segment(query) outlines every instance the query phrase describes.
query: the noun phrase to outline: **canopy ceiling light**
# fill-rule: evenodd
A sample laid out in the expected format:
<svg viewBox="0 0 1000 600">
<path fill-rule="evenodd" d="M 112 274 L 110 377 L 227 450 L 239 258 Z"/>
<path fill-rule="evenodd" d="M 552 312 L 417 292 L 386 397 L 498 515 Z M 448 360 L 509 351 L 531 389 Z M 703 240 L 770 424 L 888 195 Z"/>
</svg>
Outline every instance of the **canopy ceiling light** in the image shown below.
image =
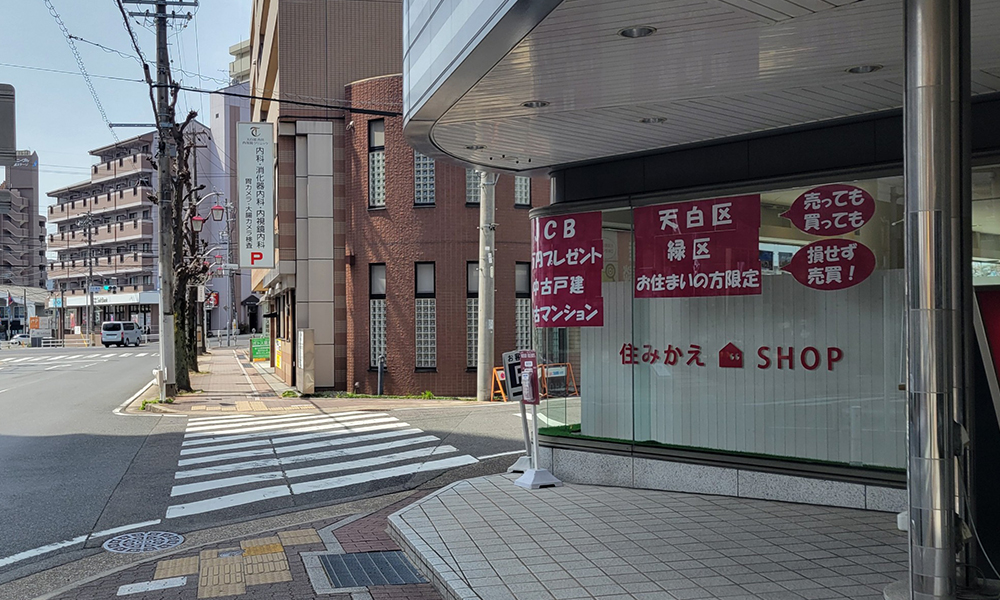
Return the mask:
<svg viewBox="0 0 1000 600">
<path fill-rule="evenodd" d="M 638 25 L 636 26 L 624 28 L 617 32 L 619 36 L 627 38 L 639 38 L 646 37 L 654 33 L 658 30 L 654 27 L 646 25 Z"/>
<path fill-rule="evenodd" d="M 550 103 L 548 101 L 540 100 L 532 100 L 521 103 L 524 108 L 533 108 L 531 109 L 547 107 Z"/>
<path fill-rule="evenodd" d="M 852 74 L 866 74 L 881 70 L 884 66 L 877 64 L 873 64 L 871 65 L 860 65 L 849 68 L 845 71 Z"/>
</svg>

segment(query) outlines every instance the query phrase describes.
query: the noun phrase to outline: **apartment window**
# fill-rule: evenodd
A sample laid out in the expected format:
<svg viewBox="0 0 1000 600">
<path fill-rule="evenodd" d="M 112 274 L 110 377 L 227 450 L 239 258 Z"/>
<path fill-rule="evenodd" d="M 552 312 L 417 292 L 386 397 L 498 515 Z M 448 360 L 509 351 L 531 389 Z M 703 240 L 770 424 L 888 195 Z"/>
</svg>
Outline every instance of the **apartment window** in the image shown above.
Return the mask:
<svg viewBox="0 0 1000 600">
<path fill-rule="evenodd" d="M 436 368 L 436 309 L 435 286 L 435 262 L 417 262 L 415 266 L 415 319 L 416 369 L 431 369 Z"/>
<path fill-rule="evenodd" d="M 515 265 L 515 290 L 516 294 L 515 305 L 515 343 L 518 350 L 532 348 L 532 327 L 530 273 L 530 263 L 518 261 Z"/>
<path fill-rule="evenodd" d="M 435 202 L 435 164 L 433 159 L 418 152 L 414 151 L 414 205 L 433 205 Z"/>
<path fill-rule="evenodd" d="M 150 285 L 152 282 L 152 276 L 148 275 L 144 275 L 142 278 L 142 283 L 145 285 Z"/>
<path fill-rule="evenodd" d="M 480 172 L 474 169 L 466 168 L 466 203 L 479 205 L 480 201 L 481 192 L 480 179 Z"/>
<path fill-rule="evenodd" d="M 384 119 L 368 121 L 368 130 L 369 154 L 368 158 L 369 174 L 369 207 L 385 207 L 385 170 Z"/>
<path fill-rule="evenodd" d="M 142 211 L 142 218 L 145 219 L 149 219 L 150 217 L 150 210 L 147 209 Z"/>
<path fill-rule="evenodd" d="M 514 202 L 515 206 L 531 206 L 531 181 L 529 177 L 515 176 L 514 197 Z"/>
<path fill-rule="evenodd" d="M 478 262 L 471 261 L 467 263 L 467 367 L 473 369 L 477 367 L 478 355 L 478 303 L 479 273 Z"/>
<path fill-rule="evenodd" d="M 370 367 L 377 367 L 379 363 L 379 358 L 386 354 L 386 264 L 369 264 L 369 290 L 370 306 L 369 325 L 370 347 Z"/>
</svg>

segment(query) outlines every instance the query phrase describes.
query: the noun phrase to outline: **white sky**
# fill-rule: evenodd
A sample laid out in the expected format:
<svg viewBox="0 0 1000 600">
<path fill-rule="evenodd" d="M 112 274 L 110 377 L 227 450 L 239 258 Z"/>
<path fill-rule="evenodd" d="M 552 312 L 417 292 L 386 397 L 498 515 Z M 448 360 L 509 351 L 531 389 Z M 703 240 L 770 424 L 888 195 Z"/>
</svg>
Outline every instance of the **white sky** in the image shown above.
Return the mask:
<svg viewBox="0 0 1000 600">
<path fill-rule="evenodd" d="M 0 82 L 15 86 L 17 118 L 16 129 L 18 149 L 35 151 L 39 154 L 40 205 L 48 207 L 46 192 L 89 178 L 89 166 L 97 161 L 87 151 L 115 141 L 102 119 L 63 34 L 42 0 L 0 0 Z M 172 66 L 190 73 L 173 73 L 182 85 L 207 89 L 223 88 L 228 78 L 229 46 L 249 37 L 252 0 L 200 0 L 200 7 L 176 9 L 195 12 L 195 16 L 183 29 L 173 28 L 169 37 Z M 110 123 L 153 123 L 153 115 L 146 84 L 98 77 L 103 76 L 142 79 L 140 63 L 75 39 L 76 44 Z M 114 0 L 50 0 L 71 34 L 131 55 L 133 50 Z M 184 93 L 178 103 L 180 118 L 191 108 L 199 112 L 199 120 L 208 123 L 209 99 L 207 94 Z M 155 38 L 151 22 L 144 26 L 132 23 L 147 61 L 155 61 Z M 149 130 L 118 127 L 121 140 Z M 67 71 L 70 75 L 15 67 L 10 65 Z M 133 10 L 151 8 L 126 5 Z"/>
</svg>

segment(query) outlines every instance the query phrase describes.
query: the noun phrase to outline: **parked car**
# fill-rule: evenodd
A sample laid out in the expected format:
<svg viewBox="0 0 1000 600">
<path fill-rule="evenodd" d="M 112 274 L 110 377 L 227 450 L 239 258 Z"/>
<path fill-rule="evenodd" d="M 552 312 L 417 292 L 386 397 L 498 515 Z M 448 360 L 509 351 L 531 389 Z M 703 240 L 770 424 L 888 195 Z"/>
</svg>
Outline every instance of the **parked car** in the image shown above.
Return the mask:
<svg viewBox="0 0 1000 600">
<path fill-rule="evenodd" d="M 30 334 L 17 334 L 11 338 L 11 344 L 13 345 L 30 346 Z"/>
<path fill-rule="evenodd" d="M 122 322 L 106 322 L 102 324 L 101 337 L 101 342 L 106 348 L 113 344 L 120 346 L 125 346 L 132 345 L 139 346 L 141 341 L 141 332 L 138 326 L 134 323 L 130 321 Z"/>
</svg>

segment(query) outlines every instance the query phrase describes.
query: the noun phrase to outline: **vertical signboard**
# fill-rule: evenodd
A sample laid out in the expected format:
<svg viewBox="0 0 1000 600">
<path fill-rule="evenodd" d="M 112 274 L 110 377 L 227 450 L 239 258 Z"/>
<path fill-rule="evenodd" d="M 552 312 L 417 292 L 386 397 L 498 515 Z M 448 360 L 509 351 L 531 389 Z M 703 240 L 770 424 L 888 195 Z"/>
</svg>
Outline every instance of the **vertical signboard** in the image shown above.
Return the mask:
<svg viewBox="0 0 1000 600">
<path fill-rule="evenodd" d="M 239 226 L 239 267 L 260 268 L 274 268 L 274 170 L 273 125 L 269 123 L 238 123 L 237 131 L 238 159 L 237 173 L 239 192 L 239 204 L 237 210 L 237 218 Z"/>
<path fill-rule="evenodd" d="M 663 298 L 756 295 L 761 294 L 761 265 L 758 239 L 760 223 L 760 197 L 755 195 L 648 206 L 634 209 L 636 259 L 634 292 L 636 298 Z"/>
<path fill-rule="evenodd" d="M 534 219 L 532 230 L 532 301 L 535 327 L 598 327 L 603 325 L 603 301 L 601 293 L 603 257 L 602 218 L 600 211 L 572 215 Z"/>
</svg>

